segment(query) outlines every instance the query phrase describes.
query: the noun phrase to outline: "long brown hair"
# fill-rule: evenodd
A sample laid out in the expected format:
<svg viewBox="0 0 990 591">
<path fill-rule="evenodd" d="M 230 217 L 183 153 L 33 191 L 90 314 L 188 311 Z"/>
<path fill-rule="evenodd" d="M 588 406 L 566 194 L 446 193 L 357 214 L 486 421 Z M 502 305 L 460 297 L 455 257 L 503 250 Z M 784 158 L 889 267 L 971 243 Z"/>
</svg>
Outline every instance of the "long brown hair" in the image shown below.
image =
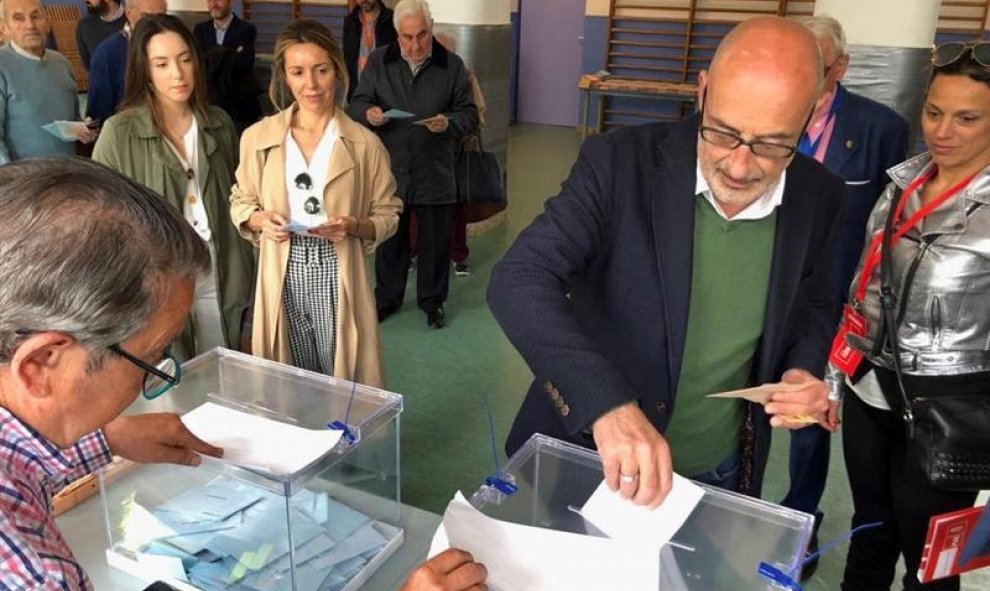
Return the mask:
<svg viewBox="0 0 990 591">
<path fill-rule="evenodd" d="M 156 127 L 161 131 L 163 124 L 155 96 L 150 74 L 150 65 L 147 53 L 147 46 L 154 36 L 162 33 L 173 32 L 179 35 L 188 47 L 192 57 L 193 73 L 193 91 L 188 101 L 194 112 L 202 117 L 206 117 L 206 88 L 203 72 L 203 64 L 196 40 L 181 19 L 173 15 L 161 14 L 144 15 L 139 21 L 130 37 L 125 78 L 125 92 L 119 111 L 135 108 L 146 107 L 151 110 Z"/>
<path fill-rule="evenodd" d="M 307 18 L 301 18 L 290 22 L 282 29 L 275 43 L 269 90 L 269 98 L 277 110 L 282 110 L 291 105 L 294 99 L 286 81 L 285 70 L 285 52 L 295 44 L 312 43 L 327 52 L 333 65 L 336 82 L 335 92 L 337 105 L 342 106 L 348 90 L 349 78 L 341 48 L 331 31 L 318 20 Z"/>
</svg>

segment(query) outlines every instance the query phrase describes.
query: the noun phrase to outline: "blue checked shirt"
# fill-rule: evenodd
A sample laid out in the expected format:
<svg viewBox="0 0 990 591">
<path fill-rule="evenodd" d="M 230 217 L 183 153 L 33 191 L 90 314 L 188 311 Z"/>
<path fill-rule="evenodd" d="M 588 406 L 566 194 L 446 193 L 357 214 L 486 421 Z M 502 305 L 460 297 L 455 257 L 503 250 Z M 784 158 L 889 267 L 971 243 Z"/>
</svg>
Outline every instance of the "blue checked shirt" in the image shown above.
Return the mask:
<svg viewBox="0 0 990 591">
<path fill-rule="evenodd" d="M 92 584 L 59 531 L 52 510 L 52 497 L 67 484 L 110 462 L 112 457 L 103 434 L 98 431 L 84 437 L 69 449 L 60 449 L 0 406 L 0 589 L 21 591 L 78 590 L 92 590 Z"/>
</svg>

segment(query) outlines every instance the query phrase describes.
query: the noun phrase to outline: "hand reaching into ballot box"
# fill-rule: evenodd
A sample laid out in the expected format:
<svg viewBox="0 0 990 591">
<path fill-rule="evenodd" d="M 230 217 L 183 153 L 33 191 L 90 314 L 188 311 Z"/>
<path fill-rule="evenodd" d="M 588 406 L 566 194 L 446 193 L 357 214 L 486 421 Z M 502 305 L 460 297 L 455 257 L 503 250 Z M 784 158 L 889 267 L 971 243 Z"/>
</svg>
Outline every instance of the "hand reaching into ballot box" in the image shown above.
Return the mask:
<svg viewBox="0 0 990 591">
<path fill-rule="evenodd" d="M 602 461 L 606 480 L 611 491 L 618 490 L 623 498 L 630 499 L 636 504 L 657 507 L 663 502 L 672 487 L 673 477 L 672 459 L 668 443 L 650 422 L 636 403 L 627 403 L 604 414 L 595 421 L 592 428 L 594 439 Z"/>
<path fill-rule="evenodd" d="M 451 548 L 433 557 L 414 571 L 400 591 L 482 591 L 488 588 L 484 584 L 487 577 L 487 570 L 484 565 L 475 562 L 470 554 L 461 550 Z"/>
<path fill-rule="evenodd" d="M 201 464 L 200 454 L 222 458 L 223 450 L 200 440 L 187 429 L 177 415 L 170 413 L 150 413 L 118 417 L 104 427 L 103 432 L 112 453 L 139 463 L 170 463 L 194 466 Z"/>
</svg>

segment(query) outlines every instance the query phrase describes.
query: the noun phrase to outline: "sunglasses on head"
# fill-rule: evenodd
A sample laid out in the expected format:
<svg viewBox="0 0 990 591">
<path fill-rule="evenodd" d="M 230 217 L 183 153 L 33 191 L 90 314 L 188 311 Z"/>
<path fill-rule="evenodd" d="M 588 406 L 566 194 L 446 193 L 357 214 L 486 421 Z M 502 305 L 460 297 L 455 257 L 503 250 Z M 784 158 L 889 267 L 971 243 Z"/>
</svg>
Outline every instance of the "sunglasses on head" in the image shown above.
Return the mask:
<svg viewBox="0 0 990 591">
<path fill-rule="evenodd" d="M 932 63 L 934 67 L 945 67 L 961 59 L 970 52 L 974 61 L 984 67 L 990 67 L 990 42 L 985 41 L 967 42 L 952 42 L 943 44 L 934 48 L 932 58 Z"/>
</svg>

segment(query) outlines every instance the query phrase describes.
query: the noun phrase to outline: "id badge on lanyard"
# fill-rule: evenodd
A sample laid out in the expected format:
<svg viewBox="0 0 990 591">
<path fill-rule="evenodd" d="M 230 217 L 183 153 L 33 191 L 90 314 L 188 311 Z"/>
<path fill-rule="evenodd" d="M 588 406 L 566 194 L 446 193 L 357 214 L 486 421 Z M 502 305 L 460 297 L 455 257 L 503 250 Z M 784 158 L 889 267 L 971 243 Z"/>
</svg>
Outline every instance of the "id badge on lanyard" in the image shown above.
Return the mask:
<svg viewBox="0 0 990 591">
<path fill-rule="evenodd" d="M 863 354 L 851 346 L 848 341 L 847 336 L 851 334 L 860 337 L 865 337 L 867 333 L 866 321 L 864 316 L 847 303 L 844 307 L 841 325 L 833 341 L 829 361 L 847 376 L 852 376 L 863 359 Z"/>
</svg>

